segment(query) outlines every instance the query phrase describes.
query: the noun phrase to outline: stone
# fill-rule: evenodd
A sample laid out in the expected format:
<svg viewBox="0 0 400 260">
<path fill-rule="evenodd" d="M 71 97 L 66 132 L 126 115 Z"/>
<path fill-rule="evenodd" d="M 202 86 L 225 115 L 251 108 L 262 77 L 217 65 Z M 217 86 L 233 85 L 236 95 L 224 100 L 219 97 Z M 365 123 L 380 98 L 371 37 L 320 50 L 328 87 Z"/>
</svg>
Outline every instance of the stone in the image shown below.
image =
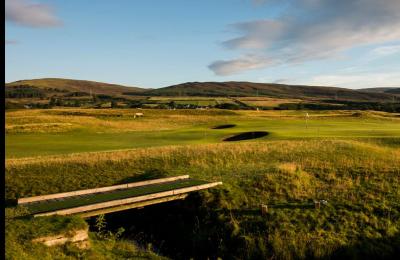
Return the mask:
<svg viewBox="0 0 400 260">
<path fill-rule="evenodd" d="M 62 245 L 69 242 L 75 244 L 78 248 L 82 248 L 81 249 L 90 247 L 89 238 L 87 229 L 83 229 L 81 230 L 77 230 L 72 232 L 72 234 L 62 234 L 50 236 L 41 237 L 33 239 L 32 242 L 39 243 L 41 243 L 47 246 L 53 246 Z"/>
</svg>

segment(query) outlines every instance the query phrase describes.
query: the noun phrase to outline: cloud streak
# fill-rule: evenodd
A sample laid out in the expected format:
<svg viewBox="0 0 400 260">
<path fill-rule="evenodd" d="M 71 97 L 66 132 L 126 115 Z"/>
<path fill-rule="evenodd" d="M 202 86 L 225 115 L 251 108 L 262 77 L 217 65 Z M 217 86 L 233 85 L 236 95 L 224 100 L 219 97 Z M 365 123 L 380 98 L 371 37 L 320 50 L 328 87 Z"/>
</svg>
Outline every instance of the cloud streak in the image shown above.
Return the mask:
<svg viewBox="0 0 400 260">
<path fill-rule="evenodd" d="M 400 44 L 398 45 L 394 45 L 384 46 L 378 47 L 374 49 L 371 51 L 371 55 L 375 57 L 380 57 L 397 54 L 398 53 L 400 53 Z"/>
<path fill-rule="evenodd" d="M 281 14 L 277 19 L 269 19 L 244 22 L 231 25 L 240 35 L 222 43 L 224 47 L 234 50 L 245 51 L 253 56 L 252 60 L 246 59 L 247 54 L 241 57 L 230 60 L 213 62 L 209 67 L 216 75 L 229 75 L 248 70 L 262 68 L 279 64 L 289 64 L 300 63 L 313 60 L 330 58 L 339 56 L 345 51 L 358 46 L 384 43 L 400 39 L 400 1 L 394 0 L 300 0 L 296 1 L 288 1 L 288 9 Z M 238 61 L 247 60 L 243 62 L 238 67 Z M 273 64 L 267 62 L 274 60 Z M 270 4 L 274 4 L 273 0 Z"/>
<path fill-rule="evenodd" d="M 237 59 L 231 60 L 220 60 L 216 61 L 209 65 L 209 69 L 213 70 L 217 75 L 231 75 L 242 71 L 243 70 L 262 68 L 275 65 L 279 61 L 273 60 L 269 60 L 263 57 L 259 57 L 255 55 L 247 55 Z"/>
<path fill-rule="evenodd" d="M 387 72 L 373 73 L 370 72 L 366 73 L 339 74 L 318 75 L 313 77 L 307 81 L 307 84 L 314 85 L 320 85 L 342 87 L 362 88 L 383 87 L 399 87 L 400 77 L 400 72 Z"/>
<path fill-rule="evenodd" d="M 41 4 L 35 3 L 25 0 L 5 0 L 5 20 L 22 26 L 33 27 L 52 27 L 61 26 L 62 22 L 57 18 L 53 11 L 51 7 L 45 4 Z"/>
</svg>

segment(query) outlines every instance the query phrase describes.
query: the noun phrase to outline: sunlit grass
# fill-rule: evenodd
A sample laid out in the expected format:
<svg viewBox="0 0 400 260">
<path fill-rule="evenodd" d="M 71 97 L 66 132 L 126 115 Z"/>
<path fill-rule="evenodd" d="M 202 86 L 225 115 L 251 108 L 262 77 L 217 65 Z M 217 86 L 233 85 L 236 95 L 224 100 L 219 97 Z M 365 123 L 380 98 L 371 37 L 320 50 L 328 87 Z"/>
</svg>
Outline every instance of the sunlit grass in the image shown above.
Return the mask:
<svg viewBox="0 0 400 260">
<path fill-rule="evenodd" d="M 100 151 L 170 145 L 180 145 L 210 143 L 220 143 L 226 137 L 237 133 L 249 131 L 267 131 L 269 135 L 256 141 L 282 140 L 312 138 L 400 138 L 400 117 L 394 114 L 372 112 L 336 111 L 309 111 L 309 118 L 305 119 L 305 112 L 297 111 L 238 111 L 214 110 L 168 110 L 108 109 L 104 110 L 88 109 L 57 109 L 55 110 L 25 110 L 6 113 L 6 150 L 7 158 L 16 157 L 23 157 L 80 152 Z M 218 124 L 237 124 L 234 128 L 214 130 L 212 128 Z M 139 111 L 145 114 L 143 118 L 134 118 L 134 114 Z"/>
<path fill-rule="evenodd" d="M 40 126 L 48 124 L 70 124 L 78 128 L 55 133 L 32 131 L 28 133 L 8 131 L 6 135 L 5 196 L 7 201 L 23 197 L 113 185 L 142 179 L 188 174 L 194 178 L 207 181 L 223 181 L 223 186 L 199 193 L 209 218 L 213 221 L 205 231 L 207 223 L 202 224 L 202 234 L 208 234 L 218 226 L 226 237 L 221 243 L 221 248 L 240 259 L 265 258 L 295 259 L 308 257 L 323 258 L 346 249 L 352 252 L 358 247 L 372 255 L 384 255 L 394 251 L 400 231 L 400 115 L 381 112 L 339 111 L 308 111 L 309 117 L 306 122 L 305 111 L 243 111 L 201 110 L 142 110 L 146 116 L 137 121 L 133 117 L 136 110 L 61 109 L 57 110 L 35 110 L 6 113 L 7 127 L 34 124 Z M 245 131 L 267 131 L 269 136 L 250 141 L 222 142 L 222 138 Z M 315 210 L 313 202 L 315 200 L 328 200 L 328 205 Z M 259 212 L 260 203 L 269 205 L 268 215 L 262 216 Z M 223 129 L 211 129 L 212 126 L 235 123 L 235 127 Z"/>
<path fill-rule="evenodd" d="M 303 101 L 299 99 L 285 99 L 279 98 L 259 97 L 241 97 L 237 99 L 250 106 L 261 107 L 276 107 L 280 105 L 281 104 L 294 103 L 298 103 Z"/>
</svg>

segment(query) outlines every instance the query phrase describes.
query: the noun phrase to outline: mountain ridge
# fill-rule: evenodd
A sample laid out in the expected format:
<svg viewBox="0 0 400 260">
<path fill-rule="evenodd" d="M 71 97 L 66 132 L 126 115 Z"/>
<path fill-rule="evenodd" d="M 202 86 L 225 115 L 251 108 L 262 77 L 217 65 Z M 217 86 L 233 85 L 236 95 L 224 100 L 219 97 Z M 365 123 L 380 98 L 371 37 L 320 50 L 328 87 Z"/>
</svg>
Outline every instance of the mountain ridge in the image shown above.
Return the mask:
<svg viewBox="0 0 400 260">
<path fill-rule="evenodd" d="M 46 96 L 51 96 L 60 92 L 70 92 L 92 94 L 99 94 L 115 96 L 238 96 L 254 96 L 280 98 L 321 99 L 372 101 L 384 102 L 391 101 L 399 93 L 397 88 L 390 89 L 388 88 L 353 89 L 323 86 L 291 85 L 272 83 L 258 83 L 243 81 L 209 82 L 187 82 L 155 89 L 150 89 L 113 84 L 94 81 L 56 78 L 43 78 L 41 79 L 21 80 L 5 84 L 6 91 L 16 88 L 32 88 L 41 92 L 45 92 Z"/>
<path fill-rule="evenodd" d="M 295 85 L 290 85 L 271 83 L 257 83 L 241 81 L 230 81 L 228 82 L 188 82 L 143 92 L 146 95 L 155 95 L 178 96 L 184 95 L 191 96 L 268 96 L 278 98 L 311 98 L 334 99 L 358 100 L 369 101 L 379 101 L 392 100 L 393 94 L 369 92 L 344 88 L 319 86 Z"/>
<path fill-rule="evenodd" d="M 364 92 L 384 93 L 395 94 L 400 94 L 400 87 L 376 87 L 374 88 L 369 88 L 357 89 Z"/>
<path fill-rule="evenodd" d="M 24 86 L 35 88 L 50 92 L 52 91 L 71 92 L 84 92 L 96 94 L 121 95 L 125 92 L 141 92 L 146 90 L 144 88 L 134 87 L 108 83 L 94 81 L 84 80 L 67 79 L 61 78 L 39 78 L 41 79 L 36 79 L 20 80 L 8 83 L 5 84 L 6 88 L 10 88 Z"/>
</svg>

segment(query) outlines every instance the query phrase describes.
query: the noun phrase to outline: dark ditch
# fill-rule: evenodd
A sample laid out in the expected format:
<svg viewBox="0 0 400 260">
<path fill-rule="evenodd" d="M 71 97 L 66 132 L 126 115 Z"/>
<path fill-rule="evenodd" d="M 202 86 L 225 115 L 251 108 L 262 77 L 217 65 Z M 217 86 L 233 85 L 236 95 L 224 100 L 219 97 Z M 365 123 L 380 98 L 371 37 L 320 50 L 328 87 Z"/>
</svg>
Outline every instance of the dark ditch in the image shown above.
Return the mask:
<svg viewBox="0 0 400 260">
<path fill-rule="evenodd" d="M 184 200 L 179 200 L 145 207 L 141 209 L 134 209 L 113 213 L 105 214 L 106 230 L 116 232 L 121 226 L 125 230 L 120 238 L 135 241 L 141 248 L 151 248 L 156 254 L 174 259 L 274 259 L 274 250 L 269 244 L 258 244 L 251 238 L 270 236 L 266 223 L 268 217 L 261 218 L 259 209 L 230 209 L 221 206 L 226 203 L 226 192 L 216 191 L 204 196 L 202 192 L 192 193 Z M 355 245 L 340 247 L 321 258 L 334 259 L 352 258 L 357 259 L 380 259 L 380 251 L 374 251 L 370 258 L 364 251 L 368 245 L 387 245 L 391 248 L 398 248 L 395 240 L 364 240 Z M 314 208 L 313 204 L 309 205 L 301 204 L 285 205 L 274 205 L 274 208 Z M 92 231 L 96 232 L 96 216 L 87 220 Z M 399 250 L 384 252 L 388 255 L 387 259 L 393 259 L 400 251 Z M 241 221 L 240 233 L 235 226 L 236 220 L 232 221 L 232 216 Z M 309 255 L 308 259 L 321 259 Z M 263 243 L 266 240 L 257 240 Z M 248 235 L 243 235 L 244 231 Z M 213 199 L 209 200 L 211 195 Z"/>
<path fill-rule="evenodd" d="M 269 133 L 265 131 L 256 131 L 252 132 L 245 132 L 234 135 L 227 138 L 223 139 L 223 141 L 234 141 L 249 140 L 263 137 L 269 135 Z"/>
<path fill-rule="evenodd" d="M 236 126 L 236 124 L 226 124 L 222 125 L 219 125 L 211 128 L 214 129 L 221 129 L 232 128 Z"/>
<path fill-rule="evenodd" d="M 121 226 L 125 230 L 121 238 L 135 241 L 140 247 L 147 248 L 150 246 L 155 253 L 175 259 L 217 259 L 219 256 L 224 258 L 232 254 L 235 248 L 239 248 L 237 239 L 231 236 L 232 232 L 227 220 L 222 216 L 220 211 L 215 210 L 215 206 L 205 201 L 201 194 L 197 193 L 192 193 L 186 199 L 168 202 L 149 206 L 139 209 L 134 209 L 118 212 L 111 213 L 105 215 L 106 229 L 115 233 Z M 87 220 L 90 226 L 91 231 L 96 232 L 95 223 L 97 217 L 92 217 Z"/>
</svg>

